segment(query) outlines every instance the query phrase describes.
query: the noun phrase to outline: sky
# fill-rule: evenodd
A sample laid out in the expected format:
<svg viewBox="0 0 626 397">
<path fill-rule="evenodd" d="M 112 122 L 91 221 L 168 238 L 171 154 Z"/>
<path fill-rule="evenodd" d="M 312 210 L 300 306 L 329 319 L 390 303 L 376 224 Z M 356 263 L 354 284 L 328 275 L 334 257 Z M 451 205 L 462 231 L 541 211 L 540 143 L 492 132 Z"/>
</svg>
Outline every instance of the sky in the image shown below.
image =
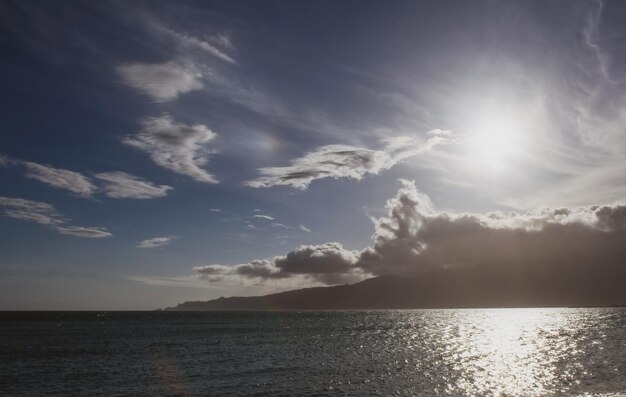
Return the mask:
<svg viewBox="0 0 626 397">
<path fill-rule="evenodd" d="M 235 295 L 253 295 L 310 286 L 351 283 L 382 274 L 416 275 L 435 267 L 458 267 L 490 262 L 543 263 L 574 260 L 582 267 L 601 262 L 612 269 L 623 265 L 626 219 L 626 5 L 619 1 L 262 1 L 136 1 L 66 2 L 0 1 L 0 182 L 0 309 L 140 310 Z"/>
</svg>

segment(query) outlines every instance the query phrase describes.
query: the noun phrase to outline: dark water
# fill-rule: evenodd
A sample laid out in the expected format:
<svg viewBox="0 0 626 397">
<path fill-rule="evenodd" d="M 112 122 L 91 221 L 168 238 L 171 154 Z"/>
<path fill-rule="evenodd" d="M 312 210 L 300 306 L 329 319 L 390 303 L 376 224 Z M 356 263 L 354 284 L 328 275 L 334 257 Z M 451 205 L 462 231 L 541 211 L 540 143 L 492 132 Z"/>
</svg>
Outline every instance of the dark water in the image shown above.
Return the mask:
<svg viewBox="0 0 626 397">
<path fill-rule="evenodd" d="M 477 396 L 594 395 L 611 396 L 626 395 L 626 309 L 499 309 L 495 310 L 464 310 L 282 313 L 94 312 L 0 313 L 0 396 L 68 395 L 73 396 L 284 395 L 473 395 Z"/>
</svg>

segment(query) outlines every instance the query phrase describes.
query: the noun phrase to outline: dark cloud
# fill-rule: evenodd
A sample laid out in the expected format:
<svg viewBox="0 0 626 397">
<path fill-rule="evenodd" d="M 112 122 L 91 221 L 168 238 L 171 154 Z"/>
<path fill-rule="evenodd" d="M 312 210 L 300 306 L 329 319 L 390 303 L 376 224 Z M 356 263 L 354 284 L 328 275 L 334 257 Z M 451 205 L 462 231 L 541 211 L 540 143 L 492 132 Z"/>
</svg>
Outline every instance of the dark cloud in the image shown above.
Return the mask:
<svg viewBox="0 0 626 397">
<path fill-rule="evenodd" d="M 624 229 L 626 222 L 626 207 L 621 205 L 597 207 L 543 209 L 524 213 L 456 214 L 434 211 L 427 197 L 419 193 L 412 182 L 403 181 L 403 186 L 394 199 L 388 202 L 388 216 L 374 220 L 376 231 L 373 237 L 374 246 L 363 250 L 356 265 L 375 275 L 387 274 L 412 275 L 443 268 L 490 266 L 505 269 L 512 267 L 541 269 L 546 272 L 595 271 L 602 269 L 619 270 L 626 255 L 626 236 Z"/>
<path fill-rule="evenodd" d="M 358 257 L 358 251 L 345 250 L 340 243 L 327 243 L 319 245 L 300 246 L 286 255 L 276 257 L 270 260 L 254 260 L 249 263 L 234 266 L 214 265 L 195 267 L 194 271 L 202 278 L 212 281 L 222 281 L 227 279 L 232 282 L 240 282 L 244 279 L 251 278 L 261 280 L 266 279 L 286 279 L 300 276 L 314 282 L 326 284 L 334 284 L 340 282 L 348 282 L 362 279 L 362 275 L 359 269 L 352 267 Z"/>
<path fill-rule="evenodd" d="M 521 213 L 505 213 L 496 212 L 484 214 L 462 213 L 458 214 L 437 211 L 427 196 L 416 189 L 412 181 L 401 180 L 402 186 L 394 198 L 387 202 L 387 216 L 372 218 L 375 228 L 372 246 L 359 251 L 346 250 L 340 243 L 301 246 L 283 256 L 276 257 L 271 260 L 254 261 L 247 265 L 231 266 L 214 265 L 195 270 L 200 274 L 205 268 L 208 273 L 260 279 L 301 277 L 322 284 L 337 284 L 370 276 L 389 274 L 416 276 L 461 270 L 487 284 L 491 280 L 501 280 L 503 276 L 517 278 L 521 281 L 531 279 L 539 283 L 567 284 L 567 288 L 585 288 L 585 280 L 614 287 L 613 280 L 626 278 L 626 205 L 567 208 L 547 208 Z"/>
<path fill-rule="evenodd" d="M 344 249 L 342 245 L 338 243 L 327 243 L 319 245 L 303 245 L 292 251 L 283 257 L 278 257 L 274 259 L 274 265 L 284 273 L 293 274 L 329 274 L 334 273 L 338 274 L 350 272 L 357 258 L 357 252 Z"/>
</svg>

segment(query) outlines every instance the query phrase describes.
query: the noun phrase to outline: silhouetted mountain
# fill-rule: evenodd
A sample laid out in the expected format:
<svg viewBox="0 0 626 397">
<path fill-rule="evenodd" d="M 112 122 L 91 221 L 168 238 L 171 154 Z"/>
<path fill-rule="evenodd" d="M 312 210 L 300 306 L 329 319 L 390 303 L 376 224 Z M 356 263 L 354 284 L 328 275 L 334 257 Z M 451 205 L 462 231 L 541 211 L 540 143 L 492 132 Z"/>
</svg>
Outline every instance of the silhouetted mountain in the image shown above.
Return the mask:
<svg viewBox="0 0 626 397">
<path fill-rule="evenodd" d="M 506 268 L 486 267 L 469 267 L 436 271 L 417 277 L 403 277 L 392 275 L 380 276 L 350 285 L 308 288 L 261 296 L 221 298 L 209 301 L 191 301 L 164 310 L 329 310 L 352 309 L 453 308 L 486 307 L 593 306 L 626 305 L 626 290 L 623 278 L 616 279 L 611 273 L 589 273 L 584 278 L 580 275 L 547 273 L 536 267 L 521 273 Z"/>
</svg>

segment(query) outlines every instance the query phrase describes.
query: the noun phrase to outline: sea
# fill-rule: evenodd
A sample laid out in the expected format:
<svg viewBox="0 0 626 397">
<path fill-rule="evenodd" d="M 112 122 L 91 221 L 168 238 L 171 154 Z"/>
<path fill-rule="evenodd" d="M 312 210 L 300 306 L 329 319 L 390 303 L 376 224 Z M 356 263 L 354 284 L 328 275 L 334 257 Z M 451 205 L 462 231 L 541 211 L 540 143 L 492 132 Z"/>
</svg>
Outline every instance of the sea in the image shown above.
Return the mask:
<svg viewBox="0 0 626 397">
<path fill-rule="evenodd" d="M 405 396 L 626 396 L 626 308 L 503 309 L 257 312 L 0 312 L 0 396 Z"/>
</svg>

